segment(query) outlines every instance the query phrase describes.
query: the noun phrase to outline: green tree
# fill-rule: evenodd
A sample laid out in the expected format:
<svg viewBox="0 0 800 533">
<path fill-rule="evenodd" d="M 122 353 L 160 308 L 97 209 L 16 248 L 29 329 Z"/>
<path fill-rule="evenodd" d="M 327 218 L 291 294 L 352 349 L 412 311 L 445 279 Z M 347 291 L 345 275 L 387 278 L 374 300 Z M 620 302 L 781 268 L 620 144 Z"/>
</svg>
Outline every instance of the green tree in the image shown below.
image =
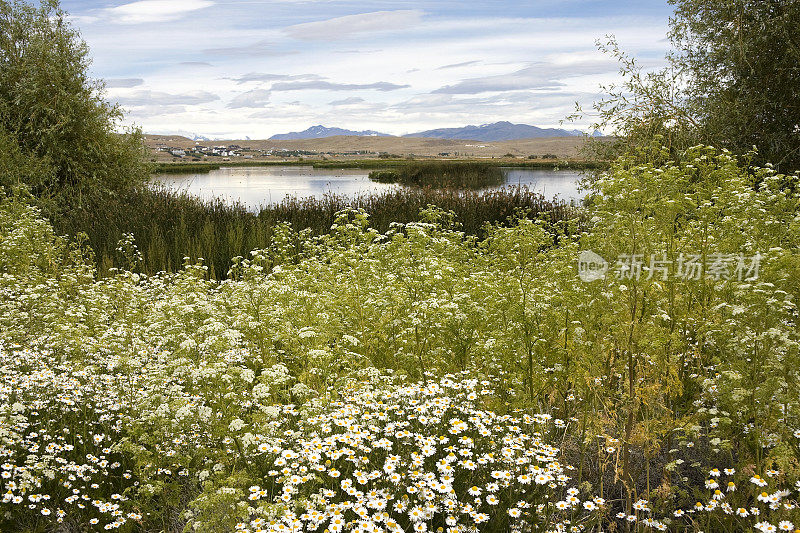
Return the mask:
<svg viewBox="0 0 800 533">
<path fill-rule="evenodd" d="M 574 120 L 588 115 L 595 118 L 592 128 L 613 132 L 612 139 L 588 137 L 584 150 L 592 159 L 609 160 L 621 155 L 634 156 L 638 159 L 651 164 L 663 164 L 667 161 L 676 159 L 688 148 L 698 142 L 698 124 L 692 112 L 689 95 L 685 89 L 684 73 L 673 64 L 654 70 L 646 70 L 631 56 L 623 51 L 614 37 L 609 35 L 605 39 L 596 41 L 598 49 L 617 60 L 622 81 L 601 87 L 606 96 L 593 103 L 591 112 L 584 111 L 580 105 L 576 104 L 576 112 L 566 120 Z"/>
<path fill-rule="evenodd" d="M 757 147 L 756 164 L 770 162 L 783 171 L 800 170 L 800 40 L 795 29 L 800 23 L 800 2 L 793 0 L 669 0 L 676 8 L 670 23 L 670 37 L 673 47 L 665 67 L 655 70 L 644 69 L 631 57 L 622 51 L 612 36 L 597 44 L 599 48 L 618 60 L 623 82 L 602 88 L 608 96 L 592 105 L 597 127 L 614 133 L 618 136 L 613 142 L 592 140 L 588 145 L 593 157 L 609 159 L 621 154 L 633 155 L 643 161 L 661 165 L 667 161 L 658 159 L 662 154 L 673 160 L 688 148 L 697 144 L 713 145 L 743 155 Z M 573 118 L 585 115 L 579 107 Z"/>
<path fill-rule="evenodd" d="M 785 170 L 800 170 L 800 36 L 797 31 L 800 20 L 800 3 L 796 0 L 670 0 L 676 7 L 671 23 L 671 38 L 676 52 L 671 58 L 672 63 L 687 74 L 690 111 L 697 119 L 704 142 L 743 153 L 757 145 L 761 162 L 769 161 Z"/>
<path fill-rule="evenodd" d="M 42 200 L 56 200 L 61 203 L 74 198 L 80 206 L 82 197 L 90 193 L 101 193 L 119 190 L 142 182 L 147 174 L 142 158 L 141 133 L 136 129 L 123 134 L 118 133 L 122 115 L 120 109 L 104 100 L 102 83 L 89 77 L 90 58 L 87 45 L 70 25 L 57 0 L 43 0 L 38 7 L 28 2 L 0 0 L 0 169 L 0 184 L 6 187 L 21 185 Z"/>
</svg>

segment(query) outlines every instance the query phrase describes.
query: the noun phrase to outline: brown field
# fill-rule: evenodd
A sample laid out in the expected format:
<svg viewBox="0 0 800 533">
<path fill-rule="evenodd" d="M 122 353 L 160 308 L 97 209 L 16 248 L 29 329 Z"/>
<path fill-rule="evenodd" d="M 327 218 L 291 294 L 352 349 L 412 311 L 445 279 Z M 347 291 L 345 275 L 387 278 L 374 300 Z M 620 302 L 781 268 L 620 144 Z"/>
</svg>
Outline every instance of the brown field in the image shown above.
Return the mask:
<svg viewBox="0 0 800 533">
<path fill-rule="evenodd" d="M 237 145 L 255 150 L 283 149 L 317 152 L 318 156 L 305 156 L 309 159 L 322 158 L 361 159 L 376 157 L 381 153 L 401 156 L 430 157 L 443 157 L 439 154 L 446 154 L 450 157 L 479 158 L 499 158 L 511 153 L 514 157 L 526 158 L 531 155 L 553 154 L 560 159 L 575 159 L 579 157 L 578 150 L 585 141 L 582 137 L 565 137 L 539 138 L 509 141 L 489 142 L 419 138 L 338 136 L 316 139 L 274 141 L 270 140 L 232 140 L 194 141 L 185 137 L 173 136 L 145 135 L 145 142 L 155 153 L 158 160 L 167 161 L 174 159 L 169 153 L 155 151 L 159 144 L 175 148 L 188 149 L 196 145 L 213 146 Z M 262 160 L 279 160 L 284 158 L 261 156 L 253 159 Z M 220 161 L 220 157 L 208 157 L 207 161 Z"/>
</svg>

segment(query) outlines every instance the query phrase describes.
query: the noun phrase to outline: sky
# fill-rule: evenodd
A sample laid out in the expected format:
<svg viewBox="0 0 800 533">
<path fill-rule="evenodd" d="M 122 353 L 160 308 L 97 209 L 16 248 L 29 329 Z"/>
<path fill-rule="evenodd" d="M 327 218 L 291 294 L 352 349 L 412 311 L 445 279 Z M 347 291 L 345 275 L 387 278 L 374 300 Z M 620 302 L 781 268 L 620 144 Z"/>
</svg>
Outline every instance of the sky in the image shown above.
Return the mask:
<svg viewBox="0 0 800 533">
<path fill-rule="evenodd" d="M 61 0 L 92 53 L 91 75 L 106 80 L 106 99 L 119 103 L 126 112 L 125 124 L 140 126 L 146 133 L 203 135 L 213 138 L 263 138 L 320 124 L 356 130 L 373 130 L 397 135 L 435 128 L 485 124 L 502 120 L 545 127 L 562 127 L 560 121 L 573 112 L 576 101 L 587 107 L 604 95 L 601 86 L 620 81 L 617 62 L 597 50 L 596 41 L 613 33 L 623 49 L 650 69 L 660 66 L 668 49 L 667 26 L 671 10 L 666 0 L 453 1 L 227 0 Z M 593 121 L 589 118 L 562 126 L 571 129 L 587 129 Z"/>
</svg>

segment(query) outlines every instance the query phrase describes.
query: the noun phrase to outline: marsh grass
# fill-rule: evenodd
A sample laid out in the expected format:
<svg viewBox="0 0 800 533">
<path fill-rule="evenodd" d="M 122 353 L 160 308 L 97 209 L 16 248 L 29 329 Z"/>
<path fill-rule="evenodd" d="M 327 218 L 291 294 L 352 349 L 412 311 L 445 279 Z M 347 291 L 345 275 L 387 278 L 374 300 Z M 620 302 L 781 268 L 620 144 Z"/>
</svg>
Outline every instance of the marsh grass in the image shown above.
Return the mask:
<svg viewBox="0 0 800 533">
<path fill-rule="evenodd" d="M 443 163 L 457 165 L 480 165 L 490 167 L 509 167 L 518 168 L 551 169 L 595 170 L 608 168 L 608 163 L 604 161 L 563 159 L 559 160 L 553 155 L 551 159 L 522 160 L 518 159 L 491 159 L 435 160 L 397 159 L 307 160 L 280 160 L 272 161 L 254 160 L 223 162 L 164 162 L 154 163 L 151 168 L 151 174 L 206 173 L 220 168 L 239 167 L 307 166 L 322 169 L 375 169 L 379 170 L 402 169 L 417 165 L 427 165 Z"/>
<path fill-rule="evenodd" d="M 214 163 L 156 163 L 152 165 L 151 172 L 154 174 L 171 174 L 194 173 L 207 173 L 220 168 L 220 164 Z"/>
<path fill-rule="evenodd" d="M 505 180 L 503 172 L 498 166 L 472 162 L 453 162 L 437 161 L 405 165 L 393 170 L 372 171 L 369 176 L 370 180 L 386 183 L 397 183 L 408 186 L 417 187 L 429 187 L 437 189 L 479 189 L 502 185 Z"/>
<path fill-rule="evenodd" d="M 319 235 L 329 232 L 337 212 L 350 207 L 364 209 L 370 216 L 370 225 L 384 233 L 392 222 L 406 223 L 420 220 L 420 210 L 432 205 L 453 212 L 464 233 L 481 236 L 485 223 L 504 222 L 520 210 L 528 211 L 530 217 L 545 217 L 555 221 L 571 217 L 575 210 L 566 203 L 546 200 L 543 196 L 524 187 L 517 187 L 494 191 L 464 191 L 423 188 L 404 189 L 354 197 L 330 194 L 319 199 L 286 197 L 281 203 L 265 206 L 257 213 L 248 211 L 244 205 L 227 203 L 219 199 L 206 201 L 190 195 L 161 187 L 136 190 L 117 195 L 86 199 L 82 205 L 63 209 L 49 215 L 58 233 L 74 236 L 85 232 L 101 275 L 116 266 L 126 266 L 116 247 L 125 233 L 131 233 L 142 256 L 140 270 L 149 274 L 161 271 L 175 271 L 181 267 L 185 258 L 203 258 L 211 277 L 224 278 L 231 265 L 231 257 L 248 256 L 251 250 L 270 246 L 277 223 L 288 222 L 297 230 L 310 228 L 312 234 Z"/>
</svg>

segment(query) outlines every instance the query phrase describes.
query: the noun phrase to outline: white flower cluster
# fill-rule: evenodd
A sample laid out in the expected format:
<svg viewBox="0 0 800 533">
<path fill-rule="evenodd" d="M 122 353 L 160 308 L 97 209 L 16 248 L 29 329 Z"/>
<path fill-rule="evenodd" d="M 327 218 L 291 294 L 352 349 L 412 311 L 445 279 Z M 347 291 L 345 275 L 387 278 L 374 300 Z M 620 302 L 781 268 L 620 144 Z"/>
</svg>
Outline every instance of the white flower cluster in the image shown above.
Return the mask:
<svg viewBox="0 0 800 533">
<path fill-rule="evenodd" d="M 735 480 L 738 472 L 733 468 L 712 468 L 705 483 L 705 488 L 712 491 L 705 503 L 698 500 L 692 508 L 686 510 L 678 509 L 673 513 L 676 518 L 693 523 L 707 523 L 709 518 L 716 519 L 723 523 L 726 519 L 735 519 L 744 530 L 748 526 L 764 533 L 772 533 L 778 531 L 796 531 L 795 524 L 800 516 L 798 509 L 797 497 L 800 493 L 800 481 L 791 490 L 787 487 L 768 489 L 771 480 L 774 486 L 785 480 L 784 474 L 775 470 L 769 470 L 765 473 L 770 480 L 757 474 L 742 476 L 738 484 Z"/>
<path fill-rule="evenodd" d="M 549 415 L 499 414 L 481 407 L 482 398 L 489 396 L 485 382 L 449 376 L 439 381 L 396 388 L 355 390 L 315 415 L 298 421 L 290 437 L 271 444 L 259 444 L 252 452 L 251 463 L 269 468 L 262 484 L 253 486 L 243 495 L 251 506 L 251 519 L 238 525 L 241 532 L 318 531 L 397 531 L 562 531 L 590 521 L 605 502 L 600 498 L 579 498 L 579 489 L 570 486 L 570 467 L 559 461 L 559 450 L 546 442 L 545 434 L 553 429 Z M 267 508 L 273 517 L 269 520 L 262 516 Z"/>
<path fill-rule="evenodd" d="M 20 349 L 6 350 L 0 345 L 0 474 L 0 513 L 38 515 L 40 521 L 60 524 L 67 520 L 95 529 L 117 529 L 129 520 L 138 521 L 143 517 L 132 508 L 127 508 L 128 498 L 122 494 L 136 483 L 131 471 L 124 466 L 125 457 L 113 449 L 120 438 L 123 419 L 121 412 L 122 404 L 112 377 L 56 363 L 52 354 Z"/>
</svg>

